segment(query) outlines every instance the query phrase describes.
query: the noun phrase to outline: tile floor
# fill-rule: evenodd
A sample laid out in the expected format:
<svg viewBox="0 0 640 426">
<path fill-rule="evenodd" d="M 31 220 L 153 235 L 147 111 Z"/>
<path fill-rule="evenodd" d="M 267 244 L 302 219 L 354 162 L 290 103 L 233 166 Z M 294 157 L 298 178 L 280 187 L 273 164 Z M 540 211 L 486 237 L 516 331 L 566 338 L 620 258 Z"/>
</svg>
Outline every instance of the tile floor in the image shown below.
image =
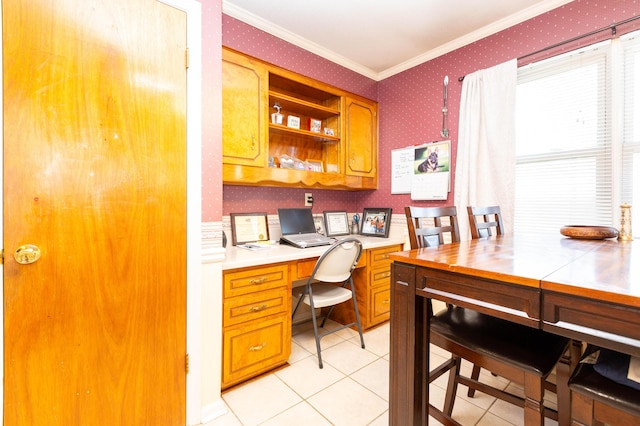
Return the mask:
<svg viewBox="0 0 640 426">
<path fill-rule="evenodd" d="M 366 349 L 360 348 L 357 332 L 350 330 L 342 330 L 326 337 L 321 340 L 324 365 L 322 370 L 318 368 L 313 330 L 309 324 L 294 327 L 292 339 L 292 354 L 288 365 L 252 381 L 235 387 L 223 393 L 222 397 L 229 410 L 227 414 L 210 422 L 205 426 L 242 426 L 265 425 L 274 426 L 315 425 L 376 426 L 388 425 L 389 363 L 389 324 L 367 331 L 364 336 Z M 492 426 L 504 426 L 519 425 L 523 423 L 523 414 L 521 409 L 481 393 L 472 398 L 466 396 L 466 387 L 460 385 L 452 416 L 463 425 Z M 430 385 L 430 397 L 432 404 L 442 407 L 447 379 L 443 376 Z M 482 370 L 483 379 L 517 392 L 516 387 L 503 379 L 495 377 Z M 447 357 L 447 353 L 434 347 L 432 351 L 431 365 L 437 365 Z M 545 425 L 557 425 L 557 422 L 545 419 Z M 469 371 L 471 365 L 467 364 L 462 367 Z M 431 418 L 429 424 L 440 424 Z M 549 401 L 549 405 L 554 406 L 554 401 Z"/>
</svg>

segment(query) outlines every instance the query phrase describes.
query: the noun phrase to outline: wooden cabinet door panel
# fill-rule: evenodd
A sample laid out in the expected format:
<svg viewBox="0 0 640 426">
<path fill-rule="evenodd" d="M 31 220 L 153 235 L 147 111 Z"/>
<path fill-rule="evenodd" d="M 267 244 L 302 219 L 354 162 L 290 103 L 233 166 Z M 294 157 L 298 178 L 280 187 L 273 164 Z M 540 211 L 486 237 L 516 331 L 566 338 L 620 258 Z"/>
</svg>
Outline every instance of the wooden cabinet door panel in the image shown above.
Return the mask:
<svg viewBox="0 0 640 426">
<path fill-rule="evenodd" d="M 346 151 L 345 155 L 346 171 L 347 175 L 374 177 L 377 175 L 377 108 L 375 104 L 369 104 L 346 97 Z"/>
<path fill-rule="evenodd" d="M 225 51 L 223 56 L 222 71 L 223 137 L 223 163 L 267 167 L 266 130 L 268 126 L 266 122 L 268 109 L 267 105 L 268 95 L 267 71 L 258 64 L 245 57 Z"/>
</svg>

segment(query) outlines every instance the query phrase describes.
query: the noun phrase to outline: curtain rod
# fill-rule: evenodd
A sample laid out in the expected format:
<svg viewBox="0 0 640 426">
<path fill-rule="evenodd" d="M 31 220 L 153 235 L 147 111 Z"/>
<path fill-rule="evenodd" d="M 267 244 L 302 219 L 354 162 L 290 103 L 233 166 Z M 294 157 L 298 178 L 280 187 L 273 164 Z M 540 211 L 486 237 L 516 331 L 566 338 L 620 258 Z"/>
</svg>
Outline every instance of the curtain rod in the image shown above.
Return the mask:
<svg viewBox="0 0 640 426">
<path fill-rule="evenodd" d="M 640 19 L 640 15 L 638 15 L 615 23 L 572 38 L 552 45 L 546 47 L 530 53 L 524 55 L 517 58 L 519 60 L 542 53 L 546 51 L 554 49 L 562 46 L 599 33 L 604 31 L 611 30 L 612 34 L 611 33 L 612 37 L 616 35 L 617 29 L 618 26 L 623 25 L 636 20 Z M 458 78 L 459 83 L 464 80 L 465 76 L 462 76 Z"/>
</svg>

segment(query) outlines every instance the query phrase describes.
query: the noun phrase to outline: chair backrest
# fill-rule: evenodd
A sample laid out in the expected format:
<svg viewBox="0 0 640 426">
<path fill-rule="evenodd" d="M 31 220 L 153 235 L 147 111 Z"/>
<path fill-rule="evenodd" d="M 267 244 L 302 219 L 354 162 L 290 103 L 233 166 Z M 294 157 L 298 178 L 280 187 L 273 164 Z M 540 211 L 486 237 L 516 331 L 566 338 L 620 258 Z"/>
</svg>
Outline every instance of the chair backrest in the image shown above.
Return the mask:
<svg viewBox="0 0 640 426">
<path fill-rule="evenodd" d="M 495 228 L 496 235 L 502 235 L 504 231 L 504 226 L 502 220 L 500 206 L 476 207 L 468 206 L 467 209 L 471 233 L 473 239 L 488 237 L 493 236 L 491 228 Z"/>
<path fill-rule="evenodd" d="M 444 236 L 445 233 L 450 233 L 451 238 L 451 242 L 459 242 L 460 238 L 457 217 L 457 210 L 455 206 L 443 207 L 422 207 L 406 206 L 405 211 L 409 234 L 411 249 L 436 246 L 445 243 Z M 442 218 L 448 218 L 448 224 L 443 223 Z M 425 227 L 425 221 L 430 221 Z"/>
<path fill-rule="evenodd" d="M 358 261 L 362 252 L 362 244 L 358 239 L 351 237 L 336 241 L 318 260 L 311 276 L 310 281 L 315 279 L 320 281 L 337 283 L 346 281 L 350 276 Z"/>
</svg>

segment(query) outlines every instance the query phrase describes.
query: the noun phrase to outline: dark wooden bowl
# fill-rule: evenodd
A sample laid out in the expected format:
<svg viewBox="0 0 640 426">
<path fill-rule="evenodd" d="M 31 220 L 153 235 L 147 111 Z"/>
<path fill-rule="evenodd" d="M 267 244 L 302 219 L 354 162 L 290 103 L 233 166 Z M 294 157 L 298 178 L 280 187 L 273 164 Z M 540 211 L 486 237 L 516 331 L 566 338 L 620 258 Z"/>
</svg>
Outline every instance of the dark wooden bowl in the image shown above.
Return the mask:
<svg viewBox="0 0 640 426">
<path fill-rule="evenodd" d="M 572 225 L 561 227 L 560 233 L 565 236 L 577 239 L 584 239 L 599 240 L 603 239 L 614 238 L 618 236 L 618 231 L 616 228 L 603 226 L 594 226 Z"/>
</svg>

